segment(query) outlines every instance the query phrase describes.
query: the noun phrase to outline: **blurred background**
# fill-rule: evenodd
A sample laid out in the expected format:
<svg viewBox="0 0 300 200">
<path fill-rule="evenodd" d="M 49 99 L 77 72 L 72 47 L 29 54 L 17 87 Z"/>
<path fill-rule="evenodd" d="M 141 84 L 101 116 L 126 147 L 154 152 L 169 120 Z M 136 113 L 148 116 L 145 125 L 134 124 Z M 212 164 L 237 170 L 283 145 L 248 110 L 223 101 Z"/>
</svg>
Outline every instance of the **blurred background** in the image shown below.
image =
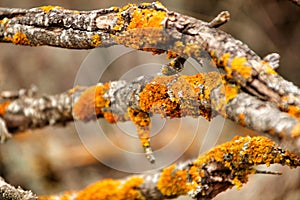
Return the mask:
<svg viewBox="0 0 300 200">
<path fill-rule="evenodd" d="M 39 194 L 50 194 L 68 190 L 78 190 L 98 180 L 105 178 L 121 178 L 131 174 L 117 168 L 125 162 L 132 162 L 138 165 L 140 161 L 134 162 L 109 149 L 110 145 L 94 139 L 92 130 L 86 135 L 79 133 L 74 124 L 71 123 L 64 127 L 49 127 L 38 130 L 29 131 L 17 135 L 6 143 L 0 145 L 0 175 L 13 185 L 29 189 Z M 213 19 L 220 11 L 227 10 L 231 13 L 231 20 L 220 28 L 247 44 L 262 57 L 275 51 L 281 55 L 279 72 L 282 76 L 300 86 L 300 8 L 286 0 L 253 0 L 249 1 L 231 0 L 193 0 L 187 1 L 179 0 L 161 1 L 169 9 L 207 21 Z M 94 50 L 71 50 L 48 47 L 25 47 L 8 44 L 0 44 L 0 91 L 7 90 L 17 90 L 21 88 L 29 88 L 33 84 L 39 88 L 39 94 L 56 94 L 67 90 L 73 87 L 79 70 Z M 168 161 L 175 162 L 195 158 L 201 149 L 206 149 L 201 144 L 207 133 L 215 134 L 215 140 L 219 144 L 232 139 L 233 135 L 255 135 L 255 133 L 218 117 L 211 122 L 201 119 L 168 120 L 154 119 L 152 143 L 154 150 L 159 150 L 168 145 L 170 146 L 169 153 L 178 149 L 183 153 Z M 247 199 L 282 199 L 293 200 L 300 199 L 300 169 L 291 170 L 286 167 L 274 166 L 267 169 L 284 172 L 282 176 L 264 175 L 257 175 L 251 176 L 249 182 L 239 191 L 233 189 L 219 195 L 216 199 Z M 66 8 L 78 10 L 87 10 L 119 6 L 129 3 L 138 3 L 142 1 L 101 1 L 91 0 L 84 2 L 78 0 L 66 1 L 38 1 L 30 0 L 22 1 L 0 0 L 0 7 L 12 7 L 29 8 L 44 5 L 58 5 Z M 111 67 L 112 71 L 108 71 L 102 80 L 116 80 L 123 77 L 131 78 L 125 74 L 135 66 L 150 63 L 162 63 L 167 62 L 163 57 L 144 53 L 132 52 L 114 62 Z M 98 120 L 101 126 L 110 142 L 117 147 L 127 151 L 142 152 L 139 142 L 132 134 L 133 130 L 131 124 L 111 125 L 102 120 Z M 116 73 L 118 66 L 122 67 L 122 72 Z M 108 166 L 102 163 L 114 163 Z M 101 153 L 101 163 L 98 157 Z"/>
</svg>

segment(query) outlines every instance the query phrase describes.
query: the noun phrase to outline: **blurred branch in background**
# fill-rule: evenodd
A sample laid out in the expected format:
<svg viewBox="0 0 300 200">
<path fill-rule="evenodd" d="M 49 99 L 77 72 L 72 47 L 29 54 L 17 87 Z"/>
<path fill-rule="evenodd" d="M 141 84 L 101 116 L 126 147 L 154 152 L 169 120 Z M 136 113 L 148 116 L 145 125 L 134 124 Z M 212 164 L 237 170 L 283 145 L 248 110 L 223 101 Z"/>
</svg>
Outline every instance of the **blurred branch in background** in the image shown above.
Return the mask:
<svg viewBox="0 0 300 200">
<path fill-rule="evenodd" d="M 300 1 L 298 0 L 289 0 L 292 2 L 299 6 L 300 6 Z"/>
</svg>

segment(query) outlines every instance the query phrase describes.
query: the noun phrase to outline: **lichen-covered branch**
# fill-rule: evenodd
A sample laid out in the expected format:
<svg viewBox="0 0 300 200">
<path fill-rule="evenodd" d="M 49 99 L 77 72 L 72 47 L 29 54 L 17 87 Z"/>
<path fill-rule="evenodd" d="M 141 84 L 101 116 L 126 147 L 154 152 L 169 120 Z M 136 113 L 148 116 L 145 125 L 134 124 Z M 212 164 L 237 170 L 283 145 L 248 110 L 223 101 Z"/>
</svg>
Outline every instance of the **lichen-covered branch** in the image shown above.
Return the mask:
<svg viewBox="0 0 300 200">
<path fill-rule="evenodd" d="M 188 195 L 197 199 L 211 199 L 220 193 L 235 186 L 239 189 L 247 182 L 249 174 L 266 173 L 257 170 L 252 167 L 263 164 L 268 166 L 275 163 L 288 166 L 292 168 L 300 166 L 300 157 L 287 151 L 278 147 L 275 143 L 268 139 L 260 136 L 251 138 L 252 137 L 236 137 L 231 141 L 216 147 L 192 161 L 173 165 L 166 167 L 161 171 L 157 173 L 134 176 L 121 180 L 115 180 L 109 179 L 98 182 L 91 185 L 79 192 L 68 192 L 59 196 L 47 196 L 39 197 L 40 200 L 62 199 L 81 200 L 90 200 L 95 199 L 99 200 L 110 199 L 133 199 L 146 199 L 157 200 L 169 198 L 173 198 L 184 195 Z"/>
<path fill-rule="evenodd" d="M 0 178 L 0 200 L 37 200 L 38 198 L 37 196 L 30 191 L 26 191 L 21 188 L 20 187 L 16 188 L 13 186 L 5 182 L 3 178 L 1 176 Z"/>
<path fill-rule="evenodd" d="M 222 31 L 214 28 L 229 20 L 229 12 L 222 13 L 209 23 L 168 10 L 160 2 L 154 3 L 130 4 L 121 8 L 115 7 L 90 11 L 82 11 L 68 10 L 60 7 L 46 6 L 29 9 L 22 9 L 0 8 L 0 42 L 11 42 L 15 44 L 36 46 L 47 45 L 65 48 L 87 49 L 97 47 L 105 47 L 120 44 L 137 49 L 159 53 L 168 51 L 185 58 L 192 57 L 200 62 L 202 58 L 201 51 L 207 51 L 215 61 L 218 67 L 224 69 L 226 73 L 249 93 L 262 99 L 275 103 L 282 111 L 293 113 L 297 118 L 300 114 L 300 89 L 284 79 L 275 72 L 273 63 L 278 63 L 279 57 L 267 56 L 263 59 L 261 58 L 245 44 Z"/>
<path fill-rule="evenodd" d="M 272 103 L 263 101 L 242 91 L 237 85 L 229 81 L 227 77 L 216 72 L 208 72 L 190 76 L 175 74 L 177 75 L 148 77 L 142 76 L 128 82 L 123 80 L 110 82 L 89 87 L 76 87 L 66 92 L 56 95 L 45 95 L 41 97 L 36 97 L 30 92 L 24 93 L 20 95 L 13 95 L 21 92 L 3 92 L 2 101 L 0 101 L 0 115 L 1 139 L 3 140 L 11 133 L 15 133 L 29 129 L 40 128 L 49 125 L 64 124 L 73 120 L 80 120 L 86 122 L 100 117 L 105 118 L 108 122 L 113 123 L 120 121 L 132 121 L 137 127 L 137 132 L 147 157 L 152 163 L 154 160 L 150 144 L 150 133 L 151 115 L 158 114 L 164 118 L 179 118 L 187 116 L 198 117 L 202 116 L 208 120 L 219 114 L 258 132 L 267 133 L 278 138 L 285 137 L 290 138 L 300 136 L 300 126 L 299 119 L 294 116 L 280 110 Z"/>
</svg>

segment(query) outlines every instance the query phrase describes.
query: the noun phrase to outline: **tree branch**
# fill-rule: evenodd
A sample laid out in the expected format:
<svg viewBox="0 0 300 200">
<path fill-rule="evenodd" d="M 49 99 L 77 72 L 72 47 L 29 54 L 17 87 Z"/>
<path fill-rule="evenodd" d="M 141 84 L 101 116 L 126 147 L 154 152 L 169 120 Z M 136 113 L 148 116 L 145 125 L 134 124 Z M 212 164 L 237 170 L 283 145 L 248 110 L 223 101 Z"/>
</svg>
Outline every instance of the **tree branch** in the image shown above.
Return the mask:
<svg viewBox="0 0 300 200">
<path fill-rule="evenodd" d="M 300 135 L 299 123 L 299 119 L 280 110 L 272 103 L 263 101 L 242 91 L 238 86 L 230 82 L 226 77 L 215 72 L 197 74 L 192 76 L 179 75 L 148 77 L 143 76 L 128 82 L 123 80 L 106 83 L 90 87 L 76 87 L 66 92 L 55 95 L 44 95 L 40 97 L 31 96 L 32 92 L 23 92 L 24 94 L 13 99 L 9 99 L 9 94 L 18 94 L 21 92 L 4 92 L 8 97 L 2 97 L 2 104 L 0 101 L 0 115 L 2 122 L 2 130 L 9 130 L 1 132 L 2 140 L 10 133 L 15 133 L 29 129 L 39 128 L 50 125 L 63 124 L 74 120 L 80 120 L 86 122 L 99 118 L 105 118 L 108 122 L 113 123 L 120 121 L 132 121 L 137 127 L 138 134 L 147 156 L 150 161 L 154 162 L 150 142 L 150 132 L 151 115 L 158 114 L 164 118 L 179 118 L 187 116 L 198 117 L 202 116 L 208 120 L 219 114 L 253 130 L 263 133 L 268 133 L 274 137 L 281 138 L 285 135 L 288 139 Z"/>
<path fill-rule="evenodd" d="M 268 166 L 275 163 L 292 167 L 300 166 L 300 157 L 297 156 L 276 146 L 275 143 L 268 139 L 260 136 L 251 138 L 252 137 L 236 137 L 231 141 L 216 147 L 194 160 L 166 167 L 161 171 L 157 173 L 134 176 L 121 180 L 113 180 L 109 179 L 98 182 L 91 185 L 79 192 L 68 192 L 59 196 L 49 196 L 39 197 L 40 200 L 60 199 L 68 198 L 73 200 L 106 199 L 145 199 L 158 200 L 168 198 L 175 198 L 179 196 L 186 195 L 199 199 L 211 199 L 220 193 L 235 186 L 239 189 L 247 182 L 250 174 L 262 173 L 273 174 L 279 174 L 272 172 L 263 172 L 255 170 L 254 166 L 264 164 Z"/>
<path fill-rule="evenodd" d="M 300 92 L 299 88 L 284 79 L 273 70 L 272 65 L 268 59 L 264 60 L 257 55 L 245 44 L 226 33 L 214 27 L 221 23 L 222 19 L 225 23 L 229 18 L 228 13 L 217 17 L 214 24 L 214 19 L 210 24 L 203 21 L 168 10 L 157 1 L 156 3 L 145 3 L 140 5 L 130 4 L 121 8 L 113 7 L 108 9 L 104 9 L 89 11 L 79 11 L 69 10 L 59 7 L 45 6 L 26 10 L 24 9 L 18 9 L 4 8 L 0 9 L 0 42 L 11 42 L 15 44 L 36 46 L 45 45 L 55 46 L 65 48 L 87 49 L 98 47 L 105 47 L 119 44 L 141 50 L 159 53 L 166 51 L 171 51 L 184 58 L 192 57 L 200 63 L 202 58 L 201 54 L 201 50 L 209 52 L 219 68 L 224 69 L 229 76 L 230 76 L 251 94 L 274 103 L 281 109 L 287 112 L 294 113 L 299 118 L 300 102 Z"/>
</svg>

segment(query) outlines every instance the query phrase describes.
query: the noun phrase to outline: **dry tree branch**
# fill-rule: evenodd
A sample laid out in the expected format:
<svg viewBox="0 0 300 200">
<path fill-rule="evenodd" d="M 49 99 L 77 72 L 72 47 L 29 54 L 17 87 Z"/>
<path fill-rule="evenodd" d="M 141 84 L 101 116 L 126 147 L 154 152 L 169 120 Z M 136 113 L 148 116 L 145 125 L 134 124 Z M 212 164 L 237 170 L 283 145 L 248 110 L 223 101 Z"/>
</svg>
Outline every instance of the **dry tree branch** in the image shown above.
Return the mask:
<svg viewBox="0 0 300 200">
<path fill-rule="evenodd" d="M 55 46 L 64 48 L 87 49 L 98 47 L 108 47 L 116 44 L 120 44 L 137 49 L 159 53 L 166 51 L 171 51 L 184 58 L 192 57 L 201 63 L 201 49 L 209 52 L 219 68 L 221 68 L 238 83 L 250 93 L 263 99 L 274 103 L 283 110 L 289 112 L 296 112 L 299 116 L 300 98 L 300 92 L 299 88 L 284 79 L 273 70 L 272 66 L 273 60 L 269 60 L 270 56 L 262 59 L 246 45 L 240 41 L 235 39 L 227 33 L 215 28 L 229 19 L 228 13 L 221 14 L 216 19 L 209 23 L 168 10 L 161 4 L 157 2 L 155 3 L 145 3 L 140 5 L 130 4 L 121 8 L 115 7 L 110 8 L 90 11 L 81 11 L 69 10 L 59 7 L 55 7 L 47 6 L 29 9 L 0 8 L 0 42 L 11 42 L 15 44 L 35 46 L 46 45 Z"/>
<path fill-rule="evenodd" d="M 114 180 L 108 179 L 95 183 L 79 192 L 68 192 L 64 194 L 55 196 L 44 196 L 38 198 L 41 200 L 61 199 L 81 200 L 98 199 L 96 200 L 113 199 L 145 199 L 158 200 L 168 198 L 173 198 L 184 195 L 188 195 L 193 198 L 202 199 L 211 199 L 220 193 L 235 186 L 239 189 L 242 185 L 248 181 L 248 175 L 259 173 L 277 174 L 270 172 L 261 172 L 254 169 L 253 166 L 264 164 L 268 166 L 275 163 L 292 167 L 300 166 L 300 157 L 297 156 L 276 146 L 275 143 L 268 139 L 260 136 L 251 138 L 249 137 L 236 137 L 231 141 L 216 147 L 194 160 L 179 164 L 166 167 L 161 171 L 157 173 L 134 176 L 121 180 Z"/>
<path fill-rule="evenodd" d="M 272 69 L 278 67 L 279 54 L 271 54 L 262 59 L 244 44 L 226 33 L 215 28 L 229 20 L 229 12 L 223 12 L 212 21 L 208 23 L 167 10 L 164 6 L 157 2 L 152 4 L 146 3 L 139 5 L 130 4 L 121 8 L 114 7 L 107 9 L 88 11 L 77 11 L 56 7 L 47 6 L 29 9 L 10 9 L 4 8 L 0 9 L 0 41 L 32 46 L 47 45 L 68 48 L 86 49 L 97 47 L 105 47 L 120 44 L 138 49 L 157 53 L 168 52 L 169 57 L 183 58 L 181 60 L 192 57 L 201 62 L 201 50 L 208 51 L 219 68 L 225 69 L 227 82 L 233 82 L 232 87 L 228 84 L 230 99 L 223 102 L 218 93 L 213 96 L 217 102 L 215 106 L 217 111 L 227 117 L 259 132 L 272 132 L 283 135 L 298 136 L 300 132 L 299 118 L 300 112 L 300 89 L 284 79 Z M 128 113 L 134 123 L 140 127 L 138 130 L 140 137 L 145 138 L 142 143 L 151 160 L 148 135 L 149 114 L 144 113 L 149 111 L 137 106 L 138 102 L 132 102 L 124 101 L 131 104 L 117 106 L 110 111 L 118 114 L 120 108 L 123 113 Z M 284 113 L 276 120 L 266 121 L 272 116 L 268 113 L 276 114 L 281 112 L 267 112 L 276 105 Z M 264 113 L 263 123 L 257 123 L 256 117 Z M 48 116 L 47 124 L 52 124 L 57 121 Z M 242 106 L 236 105 L 241 101 L 234 101 L 234 99 L 242 100 L 244 108 L 238 109 Z M 146 122 L 140 121 L 140 117 L 132 116 L 141 114 Z M 43 126 L 38 122 L 33 121 L 32 126 Z M 270 102 L 266 104 L 256 100 L 256 98 Z M 115 97 L 107 95 L 109 103 Z M 258 112 L 246 107 L 260 108 Z M 226 112 L 223 108 L 225 103 L 231 103 L 226 106 Z M 122 88 L 122 81 L 117 86 Z M 173 97 L 169 95 L 171 102 Z M 129 112 L 127 108 L 133 108 Z M 68 114 L 67 118 L 73 118 Z M 170 73 L 166 69 L 166 74 Z M 122 100 L 117 103 L 122 104 Z"/>
<path fill-rule="evenodd" d="M 2 96 L 3 102 L 0 102 L 0 118 L 2 122 L 0 127 L 4 130 L 1 135 L 3 141 L 9 133 L 15 133 L 29 129 L 40 128 L 48 125 L 63 124 L 74 120 L 89 121 L 100 117 L 105 118 L 108 122 L 113 123 L 120 121 L 132 121 L 137 127 L 137 131 L 143 147 L 148 159 L 152 162 L 154 161 L 150 144 L 150 132 L 151 115 L 158 114 L 165 118 L 178 118 L 188 116 L 197 117 L 201 116 L 209 120 L 219 114 L 258 132 L 269 133 L 274 137 L 281 138 L 284 134 L 289 138 L 296 137 L 299 133 L 299 120 L 295 117 L 278 109 L 273 103 L 263 101 L 242 91 L 234 83 L 229 83 L 226 77 L 216 72 L 210 72 L 206 73 L 201 73 L 191 76 L 179 75 L 147 77 L 141 76 L 130 82 L 122 80 L 105 83 L 90 87 L 76 87 L 66 92 L 55 95 L 45 95 L 41 97 L 35 97 L 25 93 L 15 99 L 8 100 L 10 93 L 14 94 L 15 92 L 3 92 L 7 97 Z"/>
<path fill-rule="evenodd" d="M 175 74 L 171 76 L 141 77 L 131 82 L 119 81 L 102 84 L 87 88 L 79 87 L 58 95 L 46 95 L 40 98 L 28 95 L 19 95 L 15 98 L 9 99 L 2 94 L 0 101 L 0 133 L 3 138 L 14 132 L 56 124 L 63 124 L 74 119 L 87 121 L 102 117 L 111 122 L 130 120 L 137 125 L 138 133 L 149 161 L 153 161 L 149 139 L 150 114 L 160 114 L 165 117 L 203 116 L 209 120 L 217 113 L 256 131 L 271 133 L 280 136 L 296 137 L 300 135 L 300 89 L 280 76 L 274 69 L 278 67 L 279 54 L 271 54 L 262 59 L 246 45 L 224 32 L 216 28 L 229 20 L 229 12 L 224 12 L 208 23 L 168 10 L 158 2 L 138 5 L 130 4 L 121 8 L 115 7 L 90 11 L 82 11 L 68 10 L 60 7 L 46 6 L 29 9 L 0 8 L 0 41 L 23 45 L 37 46 L 44 45 L 76 49 L 88 49 L 98 47 L 106 47 L 119 44 L 140 50 L 161 53 L 167 52 L 169 58 L 175 58 L 172 64 L 165 66 L 162 72 L 167 75 Z M 142 199 L 146 198 L 153 199 L 171 198 L 188 194 L 195 198 L 210 199 L 219 193 L 235 185 L 239 187 L 246 182 L 249 174 L 258 173 L 251 167 L 260 164 L 280 163 L 295 167 L 299 166 L 299 157 L 276 147 L 274 143 L 263 137 L 235 138 L 233 141 L 217 147 L 194 161 L 168 167 L 158 174 L 148 175 L 130 178 L 126 181 L 104 181 L 78 193 L 68 193 L 64 196 L 78 200 L 97 195 L 104 199 L 109 196 L 126 199 Z M 180 71 L 185 60 L 190 57 L 201 63 L 202 51 L 208 52 L 217 66 L 225 71 L 225 76 L 212 72 L 207 74 L 203 73 L 192 76 L 185 76 L 176 74 Z"/>
</svg>

